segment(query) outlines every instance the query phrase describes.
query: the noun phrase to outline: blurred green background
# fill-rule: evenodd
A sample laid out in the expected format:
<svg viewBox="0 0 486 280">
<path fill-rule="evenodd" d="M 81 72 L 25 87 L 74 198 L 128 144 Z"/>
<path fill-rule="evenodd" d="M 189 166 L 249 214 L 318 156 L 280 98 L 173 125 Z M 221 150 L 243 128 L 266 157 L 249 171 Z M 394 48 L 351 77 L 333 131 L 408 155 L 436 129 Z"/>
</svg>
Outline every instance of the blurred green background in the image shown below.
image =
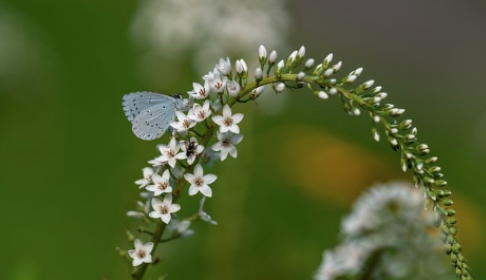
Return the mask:
<svg viewBox="0 0 486 280">
<path fill-rule="evenodd" d="M 203 56 L 214 64 L 194 66 L 194 56 L 204 45 L 207 49 L 222 43 L 214 39 L 205 40 L 205 34 L 221 32 L 218 27 L 210 31 L 192 28 L 199 36 L 187 46 L 175 40 L 172 47 L 185 49 L 176 55 L 167 54 L 163 45 L 158 49 L 137 39 L 145 30 L 132 27 L 140 10 L 151 1 L 12 1 L 0 1 L 0 209 L 1 279 L 14 280 L 69 279 L 129 279 L 127 266 L 114 250 L 115 246 L 131 248 L 123 232 L 138 224 L 124 215 L 138 199 L 138 191 L 133 182 L 142 176 L 141 170 L 157 153 L 155 145 L 165 140 L 145 142 L 134 137 L 121 109 L 121 97 L 130 91 L 147 90 L 170 93 L 185 92 L 223 56 L 256 61 L 259 43 L 245 45 L 228 40 L 224 53 Z M 309 279 L 320 263 L 323 250 L 336 244 L 341 219 L 357 196 L 374 183 L 397 179 L 409 179 L 409 174 L 401 174 L 397 155 L 385 144 L 372 141 L 368 116 L 350 117 L 344 114 L 337 99 L 319 102 L 305 91 L 287 92 L 255 104 L 235 107 L 246 114 L 241 128 L 245 138 L 239 147 L 239 160 L 229 159 L 210 170 L 220 177 L 213 187 L 215 196 L 207 202 L 207 211 L 220 225 L 195 224 L 196 236 L 168 244 L 160 255 L 165 261 L 159 267 L 150 270 L 146 280 L 169 272 L 170 279 Z M 331 52 L 344 63 L 342 75 L 361 66 L 365 68 L 362 81 L 373 78 L 390 94 L 389 101 L 407 110 L 406 117 L 413 119 L 418 128 L 420 140 L 429 144 L 437 156 L 452 190 L 458 217 L 459 237 L 477 280 L 486 273 L 481 254 L 484 250 L 486 179 L 486 97 L 484 90 L 486 55 L 486 3 L 482 1 L 327 1 L 305 0 L 278 4 L 288 15 L 277 15 L 281 25 L 272 42 L 282 58 L 303 44 L 308 54 L 319 61 Z M 199 199 L 185 197 L 180 201 L 188 213 L 197 209 Z M 224 13 L 224 1 L 207 1 L 216 12 Z M 164 22 L 162 17 L 159 22 L 167 29 L 184 27 L 181 22 Z M 280 99 L 284 100 L 282 110 L 272 110 Z M 260 10 L 260 16 L 276 12 L 270 9 Z M 227 32 L 239 34 L 242 24 Z M 247 35 L 241 33 L 242 42 L 252 42 Z M 257 1 L 242 2 L 258 9 Z M 220 22 L 221 31 L 231 26 Z M 217 18 L 206 14 L 208 22 Z"/>
</svg>

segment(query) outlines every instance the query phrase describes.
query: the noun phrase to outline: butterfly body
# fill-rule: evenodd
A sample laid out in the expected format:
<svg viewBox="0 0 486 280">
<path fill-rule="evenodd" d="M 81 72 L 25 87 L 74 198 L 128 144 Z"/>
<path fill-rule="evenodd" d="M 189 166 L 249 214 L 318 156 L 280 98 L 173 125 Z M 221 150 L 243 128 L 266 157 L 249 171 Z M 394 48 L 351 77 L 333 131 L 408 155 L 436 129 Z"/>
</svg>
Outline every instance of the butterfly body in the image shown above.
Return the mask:
<svg viewBox="0 0 486 280">
<path fill-rule="evenodd" d="M 139 138 L 145 140 L 152 140 L 161 137 L 170 126 L 170 124 L 175 120 L 175 111 L 180 110 L 183 106 L 181 95 L 177 94 L 173 96 L 151 92 L 144 91 L 126 94 L 123 98 L 122 107 L 127 118 L 132 124 L 132 132 Z"/>
</svg>

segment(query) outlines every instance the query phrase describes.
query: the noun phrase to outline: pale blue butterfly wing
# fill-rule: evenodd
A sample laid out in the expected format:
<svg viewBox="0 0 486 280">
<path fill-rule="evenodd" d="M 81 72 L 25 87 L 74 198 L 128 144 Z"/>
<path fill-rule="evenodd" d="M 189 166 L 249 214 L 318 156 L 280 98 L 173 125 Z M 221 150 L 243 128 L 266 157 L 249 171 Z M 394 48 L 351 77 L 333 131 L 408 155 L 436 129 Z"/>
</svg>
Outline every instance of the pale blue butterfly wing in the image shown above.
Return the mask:
<svg viewBox="0 0 486 280">
<path fill-rule="evenodd" d="M 167 95 L 150 92 L 137 92 L 128 94 L 123 97 L 123 109 L 128 119 L 132 124 L 132 130 L 137 137 L 146 140 L 152 140 L 161 137 L 169 127 L 171 122 L 173 122 L 175 118 L 175 110 L 181 108 L 181 102 L 180 98 Z"/>
<path fill-rule="evenodd" d="M 170 103 L 174 101 L 174 97 L 162 94 L 151 92 L 144 91 L 140 92 L 136 92 L 127 94 L 123 97 L 123 101 L 122 103 L 125 114 L 129 121 L 132 122 L 136 116 L 140 115 L 141 112 L 146 109 L 157 104 L 164 103 Z"/>
</svg>

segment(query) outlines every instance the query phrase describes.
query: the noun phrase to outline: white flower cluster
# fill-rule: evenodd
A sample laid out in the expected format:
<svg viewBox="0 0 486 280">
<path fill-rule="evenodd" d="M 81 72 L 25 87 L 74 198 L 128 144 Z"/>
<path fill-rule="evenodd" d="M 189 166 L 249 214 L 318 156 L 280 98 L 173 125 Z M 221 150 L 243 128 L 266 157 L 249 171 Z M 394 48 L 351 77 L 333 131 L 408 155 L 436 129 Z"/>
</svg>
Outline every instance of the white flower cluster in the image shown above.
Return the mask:
<svg viewBox="0 0 486 280">
<path fill-rule="evenodd" d="M 193 62 L 195 66 L 205 70 L 212 63 L 213 59 L 223 53 L 234 55 L 248 55 L 254 47 L 262 43 L 272 46 L 278 46 L 282 48 L 286 43 L 285 35 L 291 22 L 285 6 L 285 0 L 269 0 L 265 1 L 253 0 L 240 1 L 236 0 L 187 0 L 183 1 L 173 0 L 143 0 L 135 15 L 132 27 L 132 31 L 134 42 L 146 51 L 146 55 L 162 55 L 168 57 L 187 57 L 189 53 L 194 55 Z"/>
<path fill-rule="evenodd" d="M 217 224 L 202 208 L 205 198 L 213 197 L 213 191 L 210 185 L 217 180 L 217 175 L 204 173 L 203 165 L 209 163 L 212 158 L 216 156 L 223 162 L 229 155 L 234 158 L 238 157 L 236 145 L 243 140 L 239 125 L 245 115 L 241 113 L 234 113 L 227 101 L 238 96 L 242 87 L 246 82 L 247 70 L 246 63 L 242 60 L 237 61 L 234 77 L 229 59 L 222 59 L 215 66 L 214 70 L 203 76 L 204 84 L 193 83 L 193 89 L 188 92 L 189 100 L 184 100 L 188 114 L 175 110 L 177 121 L 170 123 L 172 134 L 168 143 L 156 146 L 161 155 L 148 162 L 153 166 L 143 168 L 143 178 L 134 183 L 148 192 L 143 194 L 147 199 L 148 203 L 139 202 L 138 211 L 129 211 L 128 216 L 145 219 L 149 218 L 160 219 L 164 224 L 169 224 L 174 214 L 181 209 L 181 205 L 173 203 L 180 193 L 181 189 L 185 184 L 189 184 L 188 192 L 189 196 L 194 196 L 200 193 L 203 197 L 198 213 L 191 218 L 175 221 L 169 228 L 177 238 L 187 237 L 193 233 L 189 228 L 191 220 L 201 220 L 213 224 Z M 147 255 L 151 248 L 145 248 L 140 243 L 136 243 L 136 247 L 130 256 L 134 258 L 133 265 L 152 261 Z M 218 139 L 211 143 L 212 138 Z"/>
<path fill-rule="evenodd" d="M 314 278 L 320 280 L 340 279 L 344 276 L 350 276 L 354 277 L 369 273 L 371 279 L 433 279 L 438 276 L 447 279 L 447 266 L 436 252 L 440 245 L 440 240 L 426 233 L 427 229 L 433 228 L 433 215 L 431 211 L 423 211 L 424 197 L 420 191 L 405 183 L 393 183 L 388 185 L 376 186 L 360 197 L 354 205 L 352 213 L 343 220 L 341 232 L 344 241 L 333 250 L 326 250 L 323 255 L 323 260 Z"/>
</svg>

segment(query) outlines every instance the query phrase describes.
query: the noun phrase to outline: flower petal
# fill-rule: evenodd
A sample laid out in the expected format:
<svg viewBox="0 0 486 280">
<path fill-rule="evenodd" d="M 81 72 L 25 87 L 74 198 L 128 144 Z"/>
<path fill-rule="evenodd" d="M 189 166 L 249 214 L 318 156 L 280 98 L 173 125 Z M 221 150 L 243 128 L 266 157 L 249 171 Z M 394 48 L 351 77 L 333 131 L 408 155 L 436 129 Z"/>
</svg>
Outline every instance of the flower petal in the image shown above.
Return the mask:
<svg viewBox="0 0 486 280">
<path fill-rule="evenodd" d="M 207 185 L 203 185 L 205 186 L 200 187 L 200 191 L 203 195 L 207 197 L 211 197 L 212 195 L 212 189 Z"/>
<path fill-rule="evenodd" d="M 244 116 L 245 115 L 241 113 L 237 113 L 232 116 L 233 122 L 235 124 L 237 124 L 241 122 Z"/>
<path fill-rule="evenodd" d="M 217 176 L 213 174 L 207 174 L 205 175 L 204 175 L 203 179 L 206 184 L 210 184 L 214 182 L 215 180 L 216 182 Z"/>
</svg>

